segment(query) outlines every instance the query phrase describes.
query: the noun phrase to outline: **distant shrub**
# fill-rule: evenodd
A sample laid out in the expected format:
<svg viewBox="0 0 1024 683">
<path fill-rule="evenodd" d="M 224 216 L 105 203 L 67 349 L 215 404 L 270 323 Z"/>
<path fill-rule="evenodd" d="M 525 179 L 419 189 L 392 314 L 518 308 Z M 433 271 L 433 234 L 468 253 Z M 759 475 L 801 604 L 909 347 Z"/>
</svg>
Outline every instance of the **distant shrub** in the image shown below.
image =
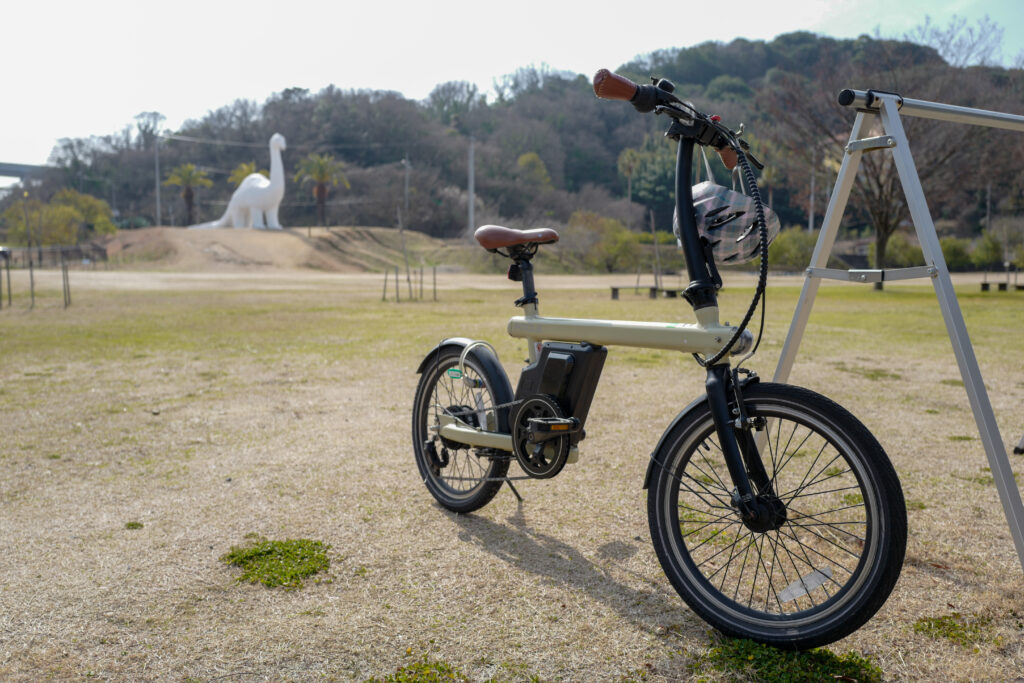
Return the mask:
<svg viewBox="0 0 1024 683">
<path fill-rule="evenodd" d="M 963 271 L 970 270 L 973 266 L 970 251 L 970 240 L 953 237 L 944 237 L 940 241 L 943 257 L 950 271 Z"/>
<path fill-rule="evenodd" d="M 819 232 L 815 231 L 811 232 L 797 227 L 791 227 L 780 232 L 769 246 L 769 268 L 773 270 L 794 271 L 802 271 L 810 265 Z M 843 265 L 837 260 L 830 257 L 828 267 L 840 267 Z M 755 259 L 754 264 L 758 264 L 759 260 Z"/>
<path fill-rule="evenodd" d="M 919 245 L 911 241 L 905 233 L 895 232 L 887 240 L 884 268 L 902 268 L 922 265 L 924 261 Z M 876 253 L 876 244 L 872 243 L 869 248 L 869 258 L 874 267 L 879 268 L 884 267 L 878 264 Z"/>
<path fill-rule="evenodd" d="M 976 268 L 980 269 L 1001 268 L 1004 254 L 1002 242 L 990 231 L 986 231 L 982 235 L 975 243 L 971 256 L 972 261 Z"/>
</svg>

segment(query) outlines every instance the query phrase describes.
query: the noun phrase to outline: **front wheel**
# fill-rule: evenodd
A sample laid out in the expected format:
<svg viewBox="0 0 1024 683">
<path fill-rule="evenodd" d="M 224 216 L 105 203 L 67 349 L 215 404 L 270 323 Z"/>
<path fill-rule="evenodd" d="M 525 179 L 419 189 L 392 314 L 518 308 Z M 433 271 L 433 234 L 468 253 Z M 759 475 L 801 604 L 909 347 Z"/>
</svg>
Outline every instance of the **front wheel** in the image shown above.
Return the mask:
<svg viewBox="0 0 1024 683">
<path fill-rule="evenodd" d="M 771 511 L 756 524 L 744 523 L 733 503 L 732 486 L 708 404 L 700 404 L 667 432 L 654 456 L 656 464 L 648 495 L 648 514 L 653 543 L 663 568 L 678 593 L 699 616 L 725 634 L 792 649 L 805 649 L 833 642 L 859 628 L 882 606 L 898 579 L 904 556 L 907 530 L 905 504 L 896 473 L 878 442 L 854 416 L 830 399 L 801 388 L 771 383 L 750 385 L 743 390 L 746 412 L 762 430 L 754 433 L 770 484 L 758 493 L 759 504 Z"/>
</svg>

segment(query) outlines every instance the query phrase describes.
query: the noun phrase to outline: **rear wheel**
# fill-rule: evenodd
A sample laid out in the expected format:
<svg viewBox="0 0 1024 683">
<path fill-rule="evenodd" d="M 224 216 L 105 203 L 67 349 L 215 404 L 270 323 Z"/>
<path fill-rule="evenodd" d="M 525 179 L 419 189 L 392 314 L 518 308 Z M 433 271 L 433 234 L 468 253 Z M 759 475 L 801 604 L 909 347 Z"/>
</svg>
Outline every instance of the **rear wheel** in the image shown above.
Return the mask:
<svg viewBox="0 0 1024 683">
<path fill-rule="evenodd" d="M 460 366 L 461 347 L 446 347 L 433 354 L 421 377 L 414 400 L 412 432 L 416 462 L 425 484 L 436 500 L 444 507 L 455 512 L 467 513 L 486 505 L 500 489 L 509 466 L 511 453 L 476 448 L 443 438 L 438 433 L 442 416 L 454 416 L 473 427 L 480 427 L 488 431 L 507 432 L 508 408 L 495 408 L 512 399 L 508 381 L 496 361 L 487 363 L 485 359 L 493 358 L 486 349 L 476 349 L 467 355 L 464 364 Z"/>
<path fill-rule="evenodd" d="M 764 419 L 764 430 L 756 433 L 770 485 L 757 494 L 764 513 L 756 523 L 744 523 L 733 503 L 733 488 L 709 408 L 705 402 L 673 427 L 654 456 L 658 465 L 649 490 L 648 507 L 652 539 L 662 567 L 679 594 L 702 618 L 727 635 L 795 649 L 815 647 L 838 640 L 860 627 L 881 607 L 897 581 L 903 561 L 906 539 L 906 509 L 897 476 L 882 448 L 866 428 L 841 406 L 808 390 L 777 384 L 754 384 L 743 391 L 746 411 L 751 418 Z"/>
</svg>

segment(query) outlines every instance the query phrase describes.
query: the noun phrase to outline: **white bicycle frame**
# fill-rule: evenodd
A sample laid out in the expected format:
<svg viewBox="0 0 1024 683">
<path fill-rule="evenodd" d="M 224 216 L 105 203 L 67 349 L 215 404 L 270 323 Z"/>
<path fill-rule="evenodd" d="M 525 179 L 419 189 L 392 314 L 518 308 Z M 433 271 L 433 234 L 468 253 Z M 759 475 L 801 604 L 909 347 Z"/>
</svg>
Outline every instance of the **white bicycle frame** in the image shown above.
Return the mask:
<svg viewBox="0 0 1024 683">
<path fill-rule="evenodd" d="M 530 363 L 536 362 L 542 341 L 582 342 L 602 346 L 622 346 L 677 351 L 685 353 L 699 353 L 709 357 L 715 355 L 736 331 L 736 327 L 720 325 L 718 307 L 712 306 L 696 310 L 697 324 L 543 317 L 538 314 L 537 305 L 533 302 L 524 304 L 524 315 L 511 318 L 508 324 L 508 332 L 510 336 L 527 340 Z M 439 436 L 472 446 L 512 451 L 512 435 L 474 427 L 454 416 L 441 415 Z M 745 333 L 731 350 L 732 355 L 743 353 L 750 346 L 750 338 Z"/>
</svg>

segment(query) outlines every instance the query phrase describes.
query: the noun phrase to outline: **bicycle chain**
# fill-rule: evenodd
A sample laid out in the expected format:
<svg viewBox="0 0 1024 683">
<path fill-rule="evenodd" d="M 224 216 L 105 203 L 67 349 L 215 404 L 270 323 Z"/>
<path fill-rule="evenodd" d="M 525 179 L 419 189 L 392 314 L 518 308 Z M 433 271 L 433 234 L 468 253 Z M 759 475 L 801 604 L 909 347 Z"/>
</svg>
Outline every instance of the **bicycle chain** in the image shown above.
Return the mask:
<svg viewBox="0 0 1024 683">
<path fill-rule="evenodd" d="M 480 408 L 470 408 L 466 410 L 456 411 L 451 411 L 446 408 L 443 409 L 447 414 L 453 417 L 459 417 L 463 415 L 467 415 L 483 411 L 498 410 L 514 406 L 522 403 L 525 399 L 512 400 L 513 401 L 488 407 Z"/>
</svg>

